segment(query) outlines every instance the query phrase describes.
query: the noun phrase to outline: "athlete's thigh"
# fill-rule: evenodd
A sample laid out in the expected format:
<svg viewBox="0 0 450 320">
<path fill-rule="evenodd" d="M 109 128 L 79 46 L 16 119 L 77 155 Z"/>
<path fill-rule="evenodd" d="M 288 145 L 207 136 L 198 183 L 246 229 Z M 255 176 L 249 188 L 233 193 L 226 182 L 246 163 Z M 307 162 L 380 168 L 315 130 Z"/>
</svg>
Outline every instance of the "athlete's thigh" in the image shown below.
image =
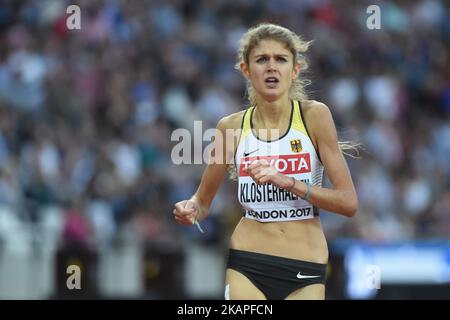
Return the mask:
<svg viewBox="0 0 450 320">
<path fill-rule="evenodd" d="M 225 289 L 225 298 L 232 300 L 266 300 L 264 295 L 246 276 L 239 272 L 235 270 L 231 269 L 226 269 Z"/>
<path fill-rule="evenodd" d="M 288 300 L 324 300 L 325 298 L 325 286 L 322 284 L 312 284 L 297 290 L 288 295 L 289 296 L 285 299 Z"/>
</svg>

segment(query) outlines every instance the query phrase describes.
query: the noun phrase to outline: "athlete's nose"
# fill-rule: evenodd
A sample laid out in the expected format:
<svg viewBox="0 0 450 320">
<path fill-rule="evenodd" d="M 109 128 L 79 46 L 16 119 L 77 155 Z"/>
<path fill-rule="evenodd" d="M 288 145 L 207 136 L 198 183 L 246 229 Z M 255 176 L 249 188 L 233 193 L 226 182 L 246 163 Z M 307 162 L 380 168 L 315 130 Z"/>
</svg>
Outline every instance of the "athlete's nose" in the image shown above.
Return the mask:
<svg viewBox="0 0 450 320">
<path fill-rule="evenodd" d="M 267 70 L 268 72 L 272 72 L 276 71 L 276 69 L 273 63 L 271 62 L 270 61 L 267 65 Z"/>
<path fill-rule="evenodd" d="M 267 66 L 267 70 L 270 71 L 276 71 L 275 61 L 271 59 L 269 59 Z"/>
</svg>

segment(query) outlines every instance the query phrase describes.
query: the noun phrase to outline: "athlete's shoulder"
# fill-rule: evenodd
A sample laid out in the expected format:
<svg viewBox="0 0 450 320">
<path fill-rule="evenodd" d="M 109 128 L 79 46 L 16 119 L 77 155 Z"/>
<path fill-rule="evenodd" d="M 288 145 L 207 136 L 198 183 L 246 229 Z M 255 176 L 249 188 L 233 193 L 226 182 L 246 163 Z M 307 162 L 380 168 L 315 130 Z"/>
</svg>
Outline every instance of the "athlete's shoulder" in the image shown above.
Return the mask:
<svg viewBox="0 0 450 320">
<path fill-rule="evenodd" d="M 334 123 L 333 118 L 330 110 L 328 106 L 321 102 L 314 100 L 306 100 L 301 102 L 302 108 L 303 118 L 307 126 L 310 137 L 317 147 L 319 138 L 326 130 L 326 128 L 334 128 Z"/>
<path fill-rule="evenodd" d="M 314 100 L 304 100 L 301 104 L 302 108 L 302 112 L 304 117 L 304 121 L 308 124 L 308 128 L 311 131 L 315 129 L 315 127 L 320 127 L 324 125 L 329 125 L 333 123 L 333 118 L 329 107 L 325 104 L 321 102 Z"/>
<path fill-rule="evenodd" d="M 331 115 L 331 113 L 329 107 L 325 104 L 321 102 L 314 100 L 305 100 L 301 102 L 302 108 L 302 112 L 304 113 L 305 117 L 308 116 L 314 119 L 314 118 L 318 117 Z"/>
<path fill-rule="evenodd" d="M 242 110 L 242 111 L 237 112 L 226 116 L 219 120 L 218 127 L 220 129 L 239 129 L 241 128 L 242 120 L 246 110 Z"/>
</svg>

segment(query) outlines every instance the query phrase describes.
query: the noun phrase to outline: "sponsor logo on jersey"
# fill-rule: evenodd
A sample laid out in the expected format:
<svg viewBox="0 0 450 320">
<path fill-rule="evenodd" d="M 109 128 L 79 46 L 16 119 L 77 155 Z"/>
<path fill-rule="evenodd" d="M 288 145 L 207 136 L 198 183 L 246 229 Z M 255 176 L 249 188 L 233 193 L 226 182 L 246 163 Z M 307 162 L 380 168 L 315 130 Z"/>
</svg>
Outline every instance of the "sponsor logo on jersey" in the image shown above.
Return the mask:
<svg viewBox="0 0 450 320">
<path fill-rule="evenodd" d="M 239 169 L 239 174 L 241 177 L 250 175 L 248 173 L 243 171 L 243 169 L 248 167 L 250 164 L 256 160 L 260 160 L 265 159 L 273 166 L 277 169 L 277 171 L 283 174 L 300 174 L 307 173 L 311 172 L 311 162 L 309 153 L 302 154 L 271 156 L 242 157 Z"/>
<path fill-rule="evenodd" d="M 258 151 L 260 149 L 255 149 L 255 150 L 248 152 L 244 152 L 243 155 L 245 157 L 249 156 L 249 155 L 254 153 Z"/>
</svg>

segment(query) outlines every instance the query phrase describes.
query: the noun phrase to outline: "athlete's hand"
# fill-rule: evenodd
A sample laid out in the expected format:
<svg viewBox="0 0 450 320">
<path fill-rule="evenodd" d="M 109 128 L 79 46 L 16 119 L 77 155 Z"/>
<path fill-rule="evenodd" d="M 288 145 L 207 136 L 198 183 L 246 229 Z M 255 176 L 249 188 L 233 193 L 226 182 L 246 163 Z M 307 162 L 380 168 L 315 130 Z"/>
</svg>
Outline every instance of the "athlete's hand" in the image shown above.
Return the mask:
<svg viewBox="0 0 450 320">
<path fill-rule="evenodd" d="M 175 209 L 173 211 L 174 217 L 178 224 L 187 225 L 192 225 L 197 217 L 199 213 L 199 205 L 193 200 L 184 200 L 179 202 L 178 201 L 175 205 Z"/>
<path fill-rule="evenodd" d="M 280 188 L 287 188 L 291 186 L 292 180 L 288 177 L 278 172 L 276 168 L 270 165 L 268 161 L 264 159 L 259 159 L 261 160 L 256 160 L 246 168 L 242 169 L 247 172 L 255 182 L 256 184 L 261 185 L 265 184 L 270 183 Z"/>
</svg>

